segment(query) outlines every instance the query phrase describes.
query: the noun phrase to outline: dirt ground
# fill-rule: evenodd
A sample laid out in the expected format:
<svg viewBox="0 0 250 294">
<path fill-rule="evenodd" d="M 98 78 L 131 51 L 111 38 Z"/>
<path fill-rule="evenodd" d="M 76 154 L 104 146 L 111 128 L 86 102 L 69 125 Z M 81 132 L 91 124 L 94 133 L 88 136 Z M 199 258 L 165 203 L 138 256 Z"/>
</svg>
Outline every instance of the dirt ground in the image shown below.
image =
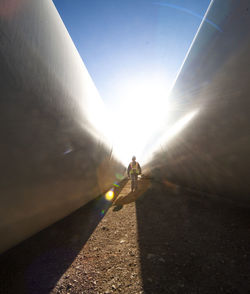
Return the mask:
<svg viewBox="0 0 250 294">
<path fill-rule="evenodd" d="M 249 208 L 223 201 L 219 198 L 188 191 L 169 183 L 157 183 L 149 179 L 144 179 L 139 182 L 139 190 L 134 193 L 130 193 L 130 182 L 124 182 L 117 191 L 115 199 L 112 204 L 102 196 L 83 207 L 71 215 L 7 252 L 1 256 L 0 283 L 0 292 L 5 294 L 10 293 L 27 293 L 36 294 L 49 293 L 53 294 L 80 293 L 88 294 L 129 293 L 139 294 L 180 293 L 232 293 L 250 293 L 250 244 L 250 212 Z"/>
</svg>

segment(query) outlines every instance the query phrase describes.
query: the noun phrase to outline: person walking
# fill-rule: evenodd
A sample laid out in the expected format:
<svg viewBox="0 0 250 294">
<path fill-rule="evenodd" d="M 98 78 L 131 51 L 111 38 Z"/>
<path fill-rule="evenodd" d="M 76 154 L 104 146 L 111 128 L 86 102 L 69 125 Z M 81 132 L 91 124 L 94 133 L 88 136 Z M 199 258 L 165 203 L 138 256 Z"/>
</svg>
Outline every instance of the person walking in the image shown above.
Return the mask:
<svg viewBox="0 0 250 294">
<path fill-rule="evenodd" d="M 134 156 L 132 157 L 132 161 L 129 165 L 127 171 L 129 179 L 130 177 L 131 179 L 131 191 L 134 192 L 137 188 L 137 179 L 139 174 L 141 174 L 141 168 L 139 164 L 136 160 L 136 157 Z"/>
</svg>

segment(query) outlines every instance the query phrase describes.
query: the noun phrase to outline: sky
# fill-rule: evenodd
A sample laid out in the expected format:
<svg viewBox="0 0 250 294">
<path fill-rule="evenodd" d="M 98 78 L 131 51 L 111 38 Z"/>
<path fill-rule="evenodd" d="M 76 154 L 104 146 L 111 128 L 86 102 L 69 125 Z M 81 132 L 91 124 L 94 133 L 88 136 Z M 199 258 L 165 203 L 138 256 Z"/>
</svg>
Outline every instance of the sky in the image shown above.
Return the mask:
<svg viewBox="0 0 250 294">
<path fill-rule="evenodd" d="M 107 107 L 113 115 L 117 125 L 124 135 L 124 139 L 120 142 L 118 147 L 122 153 L 128 148 L 126 141 L 137 142 L 138 148 L 127 150 L 126 158 L 136 152 L 142 154 L 145 145 L 150 138 L 146 135 L 154 132 L 155 125 L 161 125 L 161 117 L 166 116 L 167 102 L 167 96 L 208 7 L 211 0 L 160 0 L 156 1 L 148 0 L 53 0 L 53 1 L 86 67 Z M 133 127 L 135 119 L 138 127 Z M 140 128 L 143 124 L 144 133 Z M 155 112 L 159 113 L 154 116 Z"/>
</svg>

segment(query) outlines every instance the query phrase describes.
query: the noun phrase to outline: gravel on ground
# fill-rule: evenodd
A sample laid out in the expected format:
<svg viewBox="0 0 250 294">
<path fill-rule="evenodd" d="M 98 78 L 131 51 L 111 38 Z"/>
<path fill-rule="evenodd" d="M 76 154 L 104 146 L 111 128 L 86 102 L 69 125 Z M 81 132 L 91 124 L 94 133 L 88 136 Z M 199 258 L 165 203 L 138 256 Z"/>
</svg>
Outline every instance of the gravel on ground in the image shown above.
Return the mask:
<svg viewBox="0 0 250 294">
<path fill-rule="evenodd" d="M 116 196 L 112 203 L 107 201 L 103 196 L 91 202 L 68 217 L 5 253 L 1 257 L 0 282 L 0 293 L 35 294 L 49 293 L 54 294 L 106 294 L 110 293 L 135 294 L 186 293 L 200 294 L 213 293 L 250 294 L 250 249 L 249 245 L 250 227 L 250 208 L 225 201 L 219 197 L 186 190 L 168 182 L 158 183 L 151 179 L 144 178 L 139 183 L 138 191 L 130 193 L 130 182 L 124 182 L 116 192 Z"/>
</svg>

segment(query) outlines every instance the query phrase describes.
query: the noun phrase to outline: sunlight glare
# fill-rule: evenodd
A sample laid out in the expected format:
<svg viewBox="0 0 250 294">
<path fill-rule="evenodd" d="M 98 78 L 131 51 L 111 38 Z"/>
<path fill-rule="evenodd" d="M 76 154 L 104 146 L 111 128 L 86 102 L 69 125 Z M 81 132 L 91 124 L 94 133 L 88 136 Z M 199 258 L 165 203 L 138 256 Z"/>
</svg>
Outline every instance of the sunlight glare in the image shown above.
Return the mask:
<svg viewBox="0 0 250 294">
<path fill-rule="evenodd" d="M 169 111 L 169 105 L 168 101 L 169 87 L 165 81 L 159 79 L 149 80 L 131 82 L 121 89 L 121 96 L 118 98 L 120 102 L 118 107 L 114 107 L 111 115 L 112 121 L 110 137 L 112 138 L 114 154 L 126 165 L 130 162 L 133 155 L 136 155 L 137 158 L 142 164 L 144 159 L 143 156 L 145 147 L 148 142 L 157 129 L 162 126 Z"/>
<path fill-rule="evenodd" d="M 163 135 L 156 143 L 152 149 L 148 153 L 149 156 L 146 159 L 147 163 L 153 155 L 154 151 L 155 152 L 166 145 L 169 141 L 183 130 L 191 121 L 197 115 L 199 111 L 199 109 L 197 109 L 187 114 L 178 121 L 173 125 L 168 128 L 168 129 Z"/>
</svg>

